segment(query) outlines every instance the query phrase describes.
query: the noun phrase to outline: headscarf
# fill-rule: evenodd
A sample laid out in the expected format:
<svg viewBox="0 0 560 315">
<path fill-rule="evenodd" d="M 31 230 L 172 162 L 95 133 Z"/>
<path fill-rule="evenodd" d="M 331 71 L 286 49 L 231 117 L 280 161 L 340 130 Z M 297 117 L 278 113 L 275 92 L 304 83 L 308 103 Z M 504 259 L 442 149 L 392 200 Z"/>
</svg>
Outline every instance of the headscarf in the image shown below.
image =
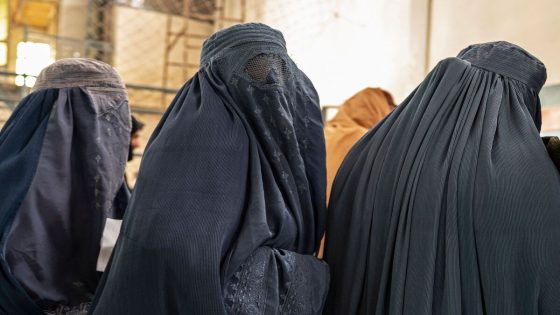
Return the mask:
<svg viewBox="0 0 560 315">
<path fill-rule="evenodd" d="M 0 249 L 0 313 L 13 314 L 42 314 L 42 311 L 57 312 L 62 309 L 84 309 L 93 296 L 99 279 L 96 267 L 105 220 L 127 204 L 116 204 L 115 196 L 122 187 L 130 133 L 130 119 L 126 92 L 120 77 L 112 67 L 99 61 L 84 59 L 64 59 L 53 64 L 41 72 L 32 93 L 22 100 L 0 133 Z"/>
<path fill-rule="evenodd" d="M 394 109 L 395 105 L 392 97 L 390 93 L 380 88 L 365 88 L 353 96 L 341 105 L 336 115 L 325 124 L 325 137 L 327 157 L 327 196 L 329 195 L 332 185 L 335 176 L 346 155 L 355 143 L 371 128 L 380 121 Z"/>
<path fill-rule="evenodd" d="M 325 314 L 558 314 L 560 310 L 560 244 L 560 177 L 540 138 L 540 105 L 538 93 L 546 79 L 546 70 L 541 62 L 518 46 L 504 41 L 469 46 L 456 57 L 441 61 L 411 95 L 386 118 L 360 140 L 347 156 L 335 180 L 330 199 L 325 258 L 331 269 L 332 282 Z"/>
<path fill-rule="evenodd" d="M 287 55 L 285 42 L 281 33 L 262 24 L 242 24 L 216 33 L 203 43 L 200 71 L 179 91 L 149 140 L 141 165 L 137 182 L 109 268 L 106 272 L 92 308 L 95 314 L 320 314 L 327 291 L 328 267 L 311 255 L 318 249 L 325 222 L 325 152 L 322 123 L 318 97 L 312 84 Z"/>
</svg>

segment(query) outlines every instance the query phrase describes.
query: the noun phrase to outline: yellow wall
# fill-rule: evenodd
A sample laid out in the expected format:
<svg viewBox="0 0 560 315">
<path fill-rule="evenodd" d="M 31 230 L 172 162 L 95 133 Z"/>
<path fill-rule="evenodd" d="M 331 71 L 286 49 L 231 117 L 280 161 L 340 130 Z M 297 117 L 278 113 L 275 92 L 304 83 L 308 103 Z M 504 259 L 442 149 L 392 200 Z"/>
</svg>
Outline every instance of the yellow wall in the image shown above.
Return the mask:
<svg viewBox="0 0 560 315">
<path fill-rule="evenodd" d="M 70 38 L 82 39 L 86 37 L 86 16 L 88 8 L 88 0 L 60 0 L 59 7 L 58 36 Z"/>
</svg>

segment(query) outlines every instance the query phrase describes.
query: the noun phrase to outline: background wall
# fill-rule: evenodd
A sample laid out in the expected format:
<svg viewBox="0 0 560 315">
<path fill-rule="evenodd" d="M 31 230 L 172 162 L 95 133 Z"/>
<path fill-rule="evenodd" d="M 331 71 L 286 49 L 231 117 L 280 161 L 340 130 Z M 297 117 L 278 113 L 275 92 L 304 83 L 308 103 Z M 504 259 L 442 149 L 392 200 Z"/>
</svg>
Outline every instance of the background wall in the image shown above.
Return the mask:
<svg viewBox="0 0 560 315">
<path fill-rule="evenodd" d="M 84 17 L 84 12 L 87 12 L 88 6 L 88 0 L 60 0 L 58 10 L 59 8 L 58 29 L 58 35 L 67 38 L 85 38 L 86 34 L 86 20 Z"/>
<path fill-rule="evenodd" d="M 427 24 L 427 0 L 380 0 L 376 1 L 358 0 L 339 1 L 335 0 L 316 0 L 310 1 L 288 0 L 281 1 L 271 0 L 249 0 L 247 6 L 247 20 L 264 22 L 282 31 L 288 43 L 288 50 L 295 62 L 310 77 L 318 91 L 323 105 L 337 105 L 366 86 L 379 86 L 389 89 L 401 100 L 424 76 L 425 47 Z"/>
<path fill-rule="evenodd" d="M 261 21 L 281 30 L 285 34 L 289 51 L 293 58 L 313 81 L 319 93 L 322 105 L 338 105 L 365 86 L 377 86 L 385 88 L 392 92 L 398 102 L 402 101 L 418 84 L 432 67 L 441 59 L 456 55 L 463 48 L 474 43 L 501 40 L 507 40 L 522 46 L 542 60 L 548 67 L 548 85 L 560 82 L 560 1 L 556 0 L 400 0 L 281 0 L 248 0 L 246 21 Z"/>
<path fill-rule="evenodd" d="M 560 83 L 560 0 L 537 0 L 533 1 L 521 0 L 468 0 L 433 0 L 432 29 L 430 52 L 430 66 L 434 66 L 442 58 L 455 55 L 463 48 L 473 43 L 501 40 L 506 40 L 521 46 L 544 62 L 547 67 L 548 73 L 547 84 Z"/>
</svg>

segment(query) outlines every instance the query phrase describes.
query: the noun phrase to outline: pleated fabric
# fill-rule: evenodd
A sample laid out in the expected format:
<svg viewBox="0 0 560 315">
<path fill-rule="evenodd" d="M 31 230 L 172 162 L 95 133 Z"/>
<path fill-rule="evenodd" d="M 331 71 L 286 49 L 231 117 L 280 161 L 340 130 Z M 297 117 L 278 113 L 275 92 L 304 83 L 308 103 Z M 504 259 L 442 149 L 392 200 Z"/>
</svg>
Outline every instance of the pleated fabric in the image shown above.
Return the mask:
<svg viewBox="0 0 560 315">
<path fill-rule="evenodd" d="M 312 84 L 287 55 L 285 42 L 281 33 L 261 24 L 243 24 L 215 33 L 203 45 L 200 70 L 178 93 L 150 139 L 143 158 L 134 192 L 125 216 L 122 231 L 92 308 L 94 314 L 321 314 L 328 287 L 328 266 L 311 255 L 317 250 L 325 223 L 325 152 L 322 123 L 318 97 Z"/>
<path fill-rule="evenodd" d="M 560 314 L 560 228 L 560 177 L 540 137 L 540 105 L 538 93 L 546 78 L 546 70 L 542 63 L 518 46 L 505 42 L 495 42 L 470 46 L 461 52 L 458 57 L 442 60 L 411 95 L 386 118 L 360 140 L 345 159 L 334 182 L 329 208 L 325 259 L 331 267 L 331 285 L 325 314 Z"/>
<path fill-rule="evenodd" d="M 106 218 L 114 218 L 126 208 L 127 198 L 122 199 L 124 174 L 130 131 L 130 116 L 126 92 L 120 77 L 110 65 L 90 59 L 63 59 L 41 71 L 33 92 L 22 100 L 0 133 L 0 314 L 30 314 L 57 313 L 63 310 L 87 310 L 100 278 L 96 268 L 102 234 Z"/>
</svg>

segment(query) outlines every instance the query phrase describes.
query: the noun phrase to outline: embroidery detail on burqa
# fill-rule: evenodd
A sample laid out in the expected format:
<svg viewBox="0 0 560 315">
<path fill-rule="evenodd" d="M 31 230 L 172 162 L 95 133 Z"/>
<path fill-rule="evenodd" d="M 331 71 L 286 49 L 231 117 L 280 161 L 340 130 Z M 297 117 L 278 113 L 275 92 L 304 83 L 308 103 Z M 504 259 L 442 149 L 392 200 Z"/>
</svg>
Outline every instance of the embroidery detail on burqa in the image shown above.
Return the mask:
<svg viewBox="0 0 560 315">
<path fill-rule="evenodd" d="M 290 280 L 287 290 L 280 295 L 280 314 L 288 315 L 305 314 L 312 314 L 309 304 L 311 296 L 313 289 L 310 285 L 307 273 L 300 268 L 299 263 L 294 253 L 289 251 L 283 251 L 283 258 L 286 268 L 287 275 Z"/>
<path fill-rule="evenodd" d="M 294 252 L 283 250 L 278 250 L 267 247 L 261 247 L 254 252 L 232 277 L 226 287 L 225 300 L 228 314 L 243 315 L 263 315 L 272 310 L 266 308 L 268 299 L 276 299 L 271 294 L 279 294 L 278 298 L 279 304 L 275 313 L 285 315 L 315 314 L 312 301 L 318 293 L 309 276 L 313 269 L 305 259 L 299 260 Z M 277 283 L 273 284 L 267 283 L 273 276 L 268 273 L 278 271 L 277 280 L 281 279 L 289 285 L 284 288 Z M 269 292 L 267 285 L 275 289 Z M 276 266 L 269 266 L 270 263 L 276 263 Z M 274 258 L 270 259 L 272 254 Z"/>
<path fill-rule="evenodd" d="M 309 142 L 306 135 L 306 130 L 310 125 L 310 120 L 305 109 L 300 109 L 303 123 L 299 130 L 294 122 L 294 115 L 297 110 L 292 104 L 283 100 L 293 98 L 285 93 L 290 93 L 288 77 L 290 72 L 288 64 L 283 56 L 272 54 L 257 54 L 246 63 L 245 74 L 249 76 L 249 81 L 241 80 L 236 75 L 230 80 L 239 90 L 249 93 L 249 99 L 246 105 L 251 108 L 250 120 L 254 123 L 268 125 L 263 134 L 266 145 L 270 146 L 270 151 L 275 162 L 286 163 L 291 167 L 290 172 L 286 170 L 281 171 L 278 177 L 282 182 L 285 188 L 285 192 L 291 196 L 297 194 L 305 199 L 309 191 L 306 177 L 305 164 L 303 158 L 309 148 Z M 300 93 L 305 94 L 300 87 L 296 87 Z"/>
<path fill-rule="evenodd" d="M 282 154 L 280 151 L 274 151 L 273 155 L 275 159 L 275 160 L 280 161 L 280 156 L 281 158 Z"/>
<path fill-rule="evenodd" d="M 264 248 L 258 248 L 234 274 L 230 280 L 226 288 L 225 298 L 225 302 L 228 314 L 253 315 L 265 314 L 266 306 L 266 266 L 268 251 Z"/>
<path fill-rule="evenodd" d="M 48 310 L 44 310 L 46 315 L 85 315 L 87 314 L 90 307 L 91 303 L 87 302 L 89 303 L 84 303 L 74 306 L 70 306 L 60 305 L 54 309 Z"/>
<path fill-rule="evenodd" d="M 271 134 L 269 130 L 265 130 L 264 134 L 268 141 L 269 139 L 269 141 L 272 140 Z"/>
<path fill-rule="evenodd" d="M 234 75 L 230 81 L 246 109 L 244 114 L 249 124 L 257 129 L 256 135 L 262 148 L 275 166 L 273 176 L 286 200 L 296 200 L 298 193 L 303 201 L 309 199 L 310 190 L 306 172 L 306 165 L 303 156 L 310 145 L 306 129 L 312 125 L 305 108 L 301 108 L 305 101 L 304 97 L 294 95 L 294 82 L 288 80 L 290 73 L 289 65 L 283 55 L 267 54 L 260 54 L 248 60 L 244 73 Z M 305 257 L 289 251 L 267 247 L 262 247 L 255 250 L 225 283 L 224 290 L 224 301 L 227 314 L 246 315 L 284 314 L 288 315 L 313 314 L 320 314 L 321 310 L 316 301 L 324 298 L 325 287 L 314 281 L 328 275 L 312 264 L 316 263 L 311 256 Z M 277 206 L 271 203 L 270 208 Z"/>
</svg>

